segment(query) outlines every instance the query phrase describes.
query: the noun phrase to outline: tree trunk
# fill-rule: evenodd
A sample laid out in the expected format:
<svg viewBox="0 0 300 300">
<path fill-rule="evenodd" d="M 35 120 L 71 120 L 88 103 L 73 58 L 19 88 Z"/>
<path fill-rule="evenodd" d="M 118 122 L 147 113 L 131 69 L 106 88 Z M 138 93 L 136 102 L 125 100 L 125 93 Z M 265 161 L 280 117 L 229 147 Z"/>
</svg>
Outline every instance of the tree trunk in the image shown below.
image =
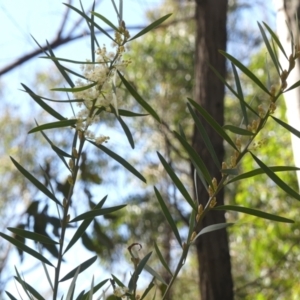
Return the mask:
<svg viewBox="0 0 300 300">
<path fill-rule="evenodd" d="M 297 24 L 296 19 L 296 12 L 298 16 L 298 21 L 300 18 L 300 0 L 277 0 L 273 2 L 277 7 L 277 33 L 287 55 L 291 54 L 291 39 L 288 27 L 287 28 L 286 21 L 294 34 L 295 43 L 299 45 L 300 41 L 299 36 L 297 39 L 297 26 L 299 29 L 299 24 Z M 291 126 L 300 131 L 300 89 L 299 87 L 284 94 L 285 101 L 287 109 L 286 113 L 288 122 Z M 291 136 L 295 165 L 300 168 L 300 139 L 292 134 Z M 297 60 L 295 68 L 292 72 L 288 79 L 288 86 L 290 86 L 300 79 L 300 67 L 299 60 Z M 287 60 L 279 50 L 279 60 L 283 68 L 284 69 L 288 69 L 288 64 Z M 297 173 L 298 185 L 300 191 L 300 170 Z"/>
<path fill-rule="evenodd" d="M 224 57 L 218 53 L 219 49 L 225 50 L 227 37 L 226 28 L 227 0 L 197 0 L 196 11 L 197 36 L 196 41 L 196 59 L 195 82 L 195 101 L 208 111 L 221 126 L 224 121 L 224 85 L 209 68 L 209 64 L 213 65 L 224 78 L 226 71 L 226 66 Z M 199 264 L 200 290 L 202 300 L 226 300 L 233 299 L 233 283 L 231 273 L 231 266 L 229 250 L 228 238 L 226 230 L 219 230 L 200 237 L 196 246 Z M 193 145 L 195 149 L 205 162 L 211 176 L 220 179 L 220 171 L 214 163 L 200 135 L 195 126 L 193 140 Z M 203 120 L 203 124 L 210 138 L 220 162 L 224 160 L 224 150 L 222 138 Z M 224 212 L 209 212 L 203 221 L 203 227 L 218 223 L 224 223 L 225 219 Z M 204 206 L 208 199 L 208 194 L 201 182 L 197 182 L 198 201 Z M 224 193 L 220 192 L 217 198 L 218 205 L 224 204 Z"/>
</svg>

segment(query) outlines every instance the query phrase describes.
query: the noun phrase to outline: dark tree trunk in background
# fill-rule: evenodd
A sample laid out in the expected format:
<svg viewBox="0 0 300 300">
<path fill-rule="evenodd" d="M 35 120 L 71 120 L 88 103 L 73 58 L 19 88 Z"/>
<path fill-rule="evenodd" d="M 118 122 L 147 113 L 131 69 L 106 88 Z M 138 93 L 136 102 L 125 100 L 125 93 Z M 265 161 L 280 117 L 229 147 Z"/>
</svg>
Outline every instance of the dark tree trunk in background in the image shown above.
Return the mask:
<svg viewBox="0 0 300 300">
<path fill-rule="evenodd" d="M 226 50 L 226 26 L 227 0 L 197 0 L 196 11 L 196 52 L 195 81 L 195 101 L 207 110 L 214 118 L 218 123 L 222 125 L 224 120 L 224 86 L 221 82 L 210 69 L 208 63 L 212 65 L 218 70 L 221 75 L 225 77 L 226 70 L 224 57 L 218 53 L 219 49 Z M 233 284 L 231 272 L 231 266 L 229 250 L 228 238 L 226 230 L 219 230 L 202 236 L 198 239 L 197 248 L 199 267 L 201 300 L 226 300 L 233 299 Z M 195 127 L 193 139 L 193 145 L 195 149 L 205 162 L 208 169 L 212 177 L 216 177 L 219 182 L 220 176 L 220 171 L 215 165 L 211 157 L 204 144 L 200 134 Z M 204 121 L 202 122 L 205 127 L 216 151 L 220 162 L 223 162 L 224 152 L 223 141 L 215 131 Z M 223 212 L 209 212 L 203 221 L 203 227 L 214 224 L 225 222 L 225 217 Z M 197 182 L 197 186 L 199 201 L 204 207 L 208 199 L 208 194 L 201 182 Z M 224 203 L 224 194 L 222 192 L 218 194 L 217 200 L 218 206 Z"/>
</svg>

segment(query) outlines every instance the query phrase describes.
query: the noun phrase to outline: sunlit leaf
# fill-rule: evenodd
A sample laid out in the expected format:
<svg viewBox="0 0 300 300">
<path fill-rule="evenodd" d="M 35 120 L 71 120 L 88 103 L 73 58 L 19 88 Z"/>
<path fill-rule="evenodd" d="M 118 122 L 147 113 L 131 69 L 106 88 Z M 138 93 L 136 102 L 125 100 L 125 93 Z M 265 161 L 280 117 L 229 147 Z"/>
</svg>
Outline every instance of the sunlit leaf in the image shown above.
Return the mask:
<svg viewBox="0 0 300 300">
<path fill-rule="evenodd" d="M 234 149 L 238 151 L 238 150 L 235 144 L 227 134 L 224 130 L 214 119 L 208 112 L 192 99 L 188 98 L 188 100 L 196 109 L 207 122 L 219 135 L 231 145 Z"/>
<path fill-rule="evenodd" d="M 299 138 L 300 138 L 300 131 L 297 130 L 293 127 L 279 119 L 278 119 L 273 116 L 271 116 L 275 121 L 290 132 L 292 133 Z"/>
<path fill-rule="evenodd" d="M 77 120 L 75 119 L 71 119 L 69 120 L 65 120 L 54 122 L 49 123 L 38 126 L 30 130 L 28 133 L 32 133 L 37 132 L 44 130 L 59 128 L 73 126 L 77 123 Z"/>
<path fill-rule="evenodd" d="M 160 122 L 160 118 L 159 117 L 152 107 L 143 99 L 131 85 L 119 71 L 117 71 L 122 81 L 126 88 L 139 104 L 151 115 L 159 122 Z"/>
<path fill-rule="evenodd" d="M 39 260 L 53 267 L 54 267 L 49 261 L 40 254 L 34 250 L 27 246 L 23 243 L 14 238 L 11 237 L 5 234 L 0 232 L 0 236 L 2 237 L 18 248 L 34 257 Z"/>
<path fill-rule="evenodd" d="M 84 271 L 96 261 L 98 256 L 97 255 L 87 260 L 83 263 L 79 265 L 66 275 L 58 282 L 62 282 L 67 280 L 73 278 L 77 271 L 80 266 L 80 270 L 78 274 L 82 273 Z"/>
<path fill-rule="evenodd" d="M 157 152 L 159 158 L 164 167 L 164 168 L 169 175 L 173 182 L 191 207 L 195 210 L 197 210 L 195 203 L 184 186 L 171 167 L 159 152 Z"/>
<path fill-rule="evenodd" d="M 51 199 L 57 204 L 61 206 L 62 206 L 61 204 L 51 192 L 39 181 L 25 169 L 16 161 L 11 157 L 10 157 L 12 161 L 18 170 L 30 181 L 42 192 Z"/>
<path fill-rule="evenodd" d="M 151 30 L 155 28 L 165 21 L 168 18 L 173 14 L 168 14 L 163 17 L 155 21 L 151 24 L 149 25 L 134 36 L 133 37 L 128 40 L 131 41 L 145 34 Z"/>
<path fill-rule="evenodd" d="M 265 174 L 265 172 L 263 169 L 259 168 L 260 169 L 257 169 L 244 173 L 233 178 L 228 181 L 227 184 L 240 180 L 263 174 Z M 289 166 L 270 166 L 268 167 L 271 171 L 275 172 L 292 171 L 300 171 L 300 168 Z M 225 171 L 227 170 L 222 170 L 222 172 Z"/>
<path fill-rule="evenodd" d="M 269 177 L 271 179 L 283 190 L 288 194 L 296 199 L 300 201 L 300 194 L 295 191 L 288 185 L 282 180 L 269 168 L 260 160 L 252 153 L 250 152 L 251 155 L 256 162 L 260 167 L 260 168 L 264 170 L 264 171 Z"/>
<path fill-rule="evenodd" d="M 193 242 L 200 236 L 207 233 L 218 230 L 226 228 L 233 225 L 235 223 L 219 223 L 211 225 L 210 225 L 202 229 L 195 237 L 193 241 Z"/>
<path fill-rule="evenodd" d="M 154 186 L 155 193 L 160 205 L 162 209 L 163 213 L 165 216 L 176 238 L 180 245 L 182 246 L 182 241 L 175 223 L 170 213 L 168 208 L 158 190 Z"/>
<path fill-rule="evenodd" d="M 153 276 L 158 280 L 163 283 L 163 284 L 167 286 L 167 283 L 166 282 L 161 275 L 160 275 L 152 268 L 147 264 L 144 267 L 144 268 L 147 272 Z"/>
<path fill-rule="evenodd" d="M 110 150 L 104 146 L 100 144 L 96 144 L 96 143 L 92 141 L 88 141 L 92 144 L 98 148 L 111 157 L 118 162 L 129 171 L 137 177 L 142 181 L 146 183 L 146 179 L 131 165 L 129 164 L 127 160 L 124 159 L 117 154 Z"/>
<path fill-rule="evenodd" d="M 255 216 L 261 218 L 279 222 L 290 223 L 294 223 L 294 221 L 293 220 L 278 216 L 261 211 L 254 209 L 240 206 L 230 205 L 225 205 L 221 206 L 217 206 L 212 209 L 217 210 L 234 211 L 239 212 Z"/>
<path fill-rule="evenodd" d="M 265 92 L 269 95 L 272 96 L 271 94 L 262 82 L 246 67 L 240 62 L 232 56 L 224 51 L 220 50 L 219 51 L 220 53 L 227 58 L 235 65 L 246 75 L 259 87 Z"/>
<path fill-rule="evenodd" d="M 15 234 L 24 238 L 27 238 L 43 244 L 45 243 L 48 244 L 59 244 L 59 243 L 55 241 L 44 235 L 33 232 L 18 228 L 14 228 L 8 227 L 7 229 Z"/>
<path fill-rule="evenodd" d="M 117 205 L 119 206 L 115 206 L 107 208 L 98 209 L 92 210 L 88 212 L 82 214 L 76 217 L 70 221 L 70 223 L 75 222 L 82 220 L 84 220 L 111 213 L 126 207 L 126 205 Z"/>
<path fill-rule="evenodd" d="M 254 133 L 245 129 L 231 125 L 224 125 L 223 128 L 232 132 L 239 135 L 251 136 L 255 134 Z"/>
</svg>

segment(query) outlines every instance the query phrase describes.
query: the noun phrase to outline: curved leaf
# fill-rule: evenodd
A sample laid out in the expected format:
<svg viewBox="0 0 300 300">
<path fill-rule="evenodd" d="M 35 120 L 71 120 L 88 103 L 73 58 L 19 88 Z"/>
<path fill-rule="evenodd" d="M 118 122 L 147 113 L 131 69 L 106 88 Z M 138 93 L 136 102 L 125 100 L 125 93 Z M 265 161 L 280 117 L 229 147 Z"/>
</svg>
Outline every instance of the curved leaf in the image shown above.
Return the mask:
<svg viewBox="0 0 300 300">
<path fill-rule="evenodd" d="M 150 114 L 143 114 L 137 113 L 130 111 L 122 109 L 118 109 L 119 115 L 125 117 L 140 117 L 147 116 Z"/>
<path fill-rule="evenodd" d="M 44 130 L 59 128 L 63 127 L 74 126 L 77 122 L 77 120 L 75 119 L 71 119 L 69 120 L 65 120 L 54 122 L 49 123 L 38 126 L 30 130 L 28 133 L 32 133 Z"/>
<path fill-rule="evenodd" d="M 160 261 L 164 267 L 171 276 L 173 276 L 173 275 L 168 265 L 163 256 L 156 243 L 155 241 L 154 244 L 155 250 Z"/>
<path fill-rule="evenodd" d="M 24 238 L 27 238 L 43 244 L 54 244 L 52 245 L 59 244 L 59 243 L 55 241 L 44 235 L 33 232 L 18 228 L 14 228 L 8 227 L 7 229 L 15 234 Z"/>
<path fill-rule="evenodd" d="M 11 157 L 10 157 L 12 161 L 18 170 L 30 181 L 42 192 L 51 199 L 57 204 L 61 206 L 62 206 L 61 204 L 53 194 L 39 181 L 25 169 L 16 161 Z"/>
<path fill-rule="evenodd" d="M 159 158 L 164 167 L 164 168 L 169 175 L 173 182 L 191 207 L 195 210 L 197 211 L 197 208 L 194 201 L 193 200 L 184 186 L 171 167 L 166 161 L 163 157 L 158 151 L 157 153 Z"/>
<path fill-rule="evenodd" d="M 83 91 L 91 88 L 95 86 L 96 84 L 97 86 L 97 82 L 95 82 L 91 84 L 85 86 L 79 87 L 73 88 L 75 87 L 69 88 L 54 88 L 50 90 L 54 91 L 69 92 L 74 93 Z"/>
<path fill-rule="evenodd" d="M 220 50 L 219 51 L 220 53 L 227 58 L 235 65 L 246 75 L 258 86 L 265 92 L 269 95 L 272 96 L 271 94 L 262 82 L 247 68 L 240 62 L 232 56 L 224 51 Z"/>
<path fill-rule="evenodd" d="M 230 226 L 234 225 L 234 223 L 219 223 L 211 225 L 210 225 L 202 229 L 195 237 L 193 241 L 193 242 L 200 236 L 206 233 L 207 233 L 218 230 L 226 228 Z"/>
<path fill-rule="evenodd" d="M 27 246 L 23 243 L 14 238 L 11 237 L 5 234 L 0 232 L 0 236 L 2 237 L 18 248 L 34 257 L 39 260 L 53 267 L 54 267 L 49 261 L 40 254 L 34 250 Z"/>
<path fill-rule="evenodd" d="M 251 155 L 256 162 L 264 171 L 269 177 L 271 179 L 283 190 L 288 194 L 296 199 L 300 201 L 300 194 L 295 191 L 288 185 L 283 181 L 269 168 L 252 153 L 250 152 Z"/>
<path fill-rule="evenodd" d="M 116 31 L 119 32 L 119 29 L 112 23 L 106 18 L 102 15 L 98 13 L 97 13 L 94 11 L 92 11 L 91 14 L 99 18 L 109 26 Z"/>
<path fill-rule="evenodd" d="M 227 184 L 240 180 L 263 174 L 265 174 L 265 172 L 263 169 L 259 168 L 260 169 L 257 169 L 244 173 L 233 178 L 226 183 Z M 300 168 L 287 166 L 269 166 L 269 169 L 274 172 L 293 171 L 300 171 Z M 225 172 L 227 170 L 222 170 L 223 173 L 223 171 Z"/>
<path fill-rule="evenodd" d="M 155 193 L 160 205 L 165 216 L 176 238 L 180 245 L 182 246 L 182 241 L 175 223 L 169 211 L 169 210 L 164 201 L 158 190 L 154 186 Z"/>
<path fill-rule="evenodd" d="M 117 205 L 119 206 L 115 206 L 108 208 L 98 209 L 92 210 L 88 212 L 82 214 L 76 217 L 70 221 L 68 222 L 70 223 L 95 217 L 107 214 L 114 212 L 123 208 L 127 206 L 125 205 Z"/>
<path fill-rule="evenodd" d="M 271 115 L 272 118 L 279 124 L 290 132 L 292 133 L 299 138 L 300 138 L 300 131 L 297 130 L 293 127 L 279 119 L 278 119 Z"/>
<path fill-rule="evenodd" d="M 21 84 L 27 93 L 31 96 L 34 101 L 47 112 L 55 118 L 59 120 L 64 120 L 67 118 L 65 118 L 52 108 L 42 100 L 40 96 L 37 95 L 30 89 L 24 84 L 21 83 Z"/>
<path fill-rule="evenodd" d="M 254 133 L 245 129 L 231 125 L 224 125 L 223 128 L 232 132 L 239 135 L 251 136 L 255 134 Z"/>
<path fill-rule="evenodd" d="M 221 168 L 221 165 L 219 161 L 213 146 L 207 133 L 205 129 L 200 120 L 194 111 L 189 103 L 187 103 L 188 108 L 200 133 L 206 146 L 208 150 L 211 155 L 214 162 L 219 169 Z"/>
<path fill-rule="evenodd" d="M 128 40 L 131 41 L 145 34 L 151 30 L 158 26 L 162 23 L 173 14 L 168 14 L 155 21 L 151 24 L 149 25 L 134 36 L 133 37 Z"/>
<path fill-rule="evenodd" d="M 80 269 L 79 274 L 84 271 L 90 266 L 97 260 L 97 255 L 87 260 L 83 263 L 79 265 L 71 271 L 61 279 L 58 281 L 61 282 L 65 281 L 74 277 L 79 267 Z"/>
<path fill-rule="evenodd" d="M 235 144 L 223 129 L 214 119 L 208 112 L 192 99 L 188 98 L 188 100 L 196 109 L 207 122 L 219 135 L 231 145 L 234 149 L 238 151 L 238 150 Z"/>
<path fill-rule="evenodd" d="M 159 122 L 161 122 L 159 117 L 153 108 L 143 99 L 131 85 L 117 69 L 118 74 L 122 81 L 125 86 L 130 93 L 141 106 L 151 115 Z"/>
<path fill-rule="evenodd" d="M 134 146 L 134 141 L 131 133 L 127 125 L 123 120 L 121 117 L 117 117 L 117 118 L 121 125 L 124 131 L 129 143 L 130 143 L 131 148 L 134 149 L 135 145 Z"/>
<path fill-rule="evenodd" d="M 46 299 L 30 285 L 26 282 L 20 278 L 16 276 L 14 276 L 15 279 L 24 287 L 25 287 L 28 292 L 38 300 L 44 300 Z"/>
<path fill-rule="evenodd" d="M 222 206 L 217 206 L 213 208 L 213 210 L 217 210 L 234 211 L 243 213 L 255 216 L 261 218 L 279 222 L 290 223 L 294 223 L 294 221 L 293 220 L 278 216 L 261 211 L 254 209 L 245 207 L 230 205 L 224 205 Z"/>
<path fill-rule="evenodd" d="M 104 146 L 96 143 L 92 141 L 88 141 L 92 144 L 98 148 L 111 157 L 118 162 L 129 171 L 137 177 L 142 181 L 146 183 L 146 179 L 131 165 L 124 159 L 117 154 L 110 150 Z"/>
</svg>

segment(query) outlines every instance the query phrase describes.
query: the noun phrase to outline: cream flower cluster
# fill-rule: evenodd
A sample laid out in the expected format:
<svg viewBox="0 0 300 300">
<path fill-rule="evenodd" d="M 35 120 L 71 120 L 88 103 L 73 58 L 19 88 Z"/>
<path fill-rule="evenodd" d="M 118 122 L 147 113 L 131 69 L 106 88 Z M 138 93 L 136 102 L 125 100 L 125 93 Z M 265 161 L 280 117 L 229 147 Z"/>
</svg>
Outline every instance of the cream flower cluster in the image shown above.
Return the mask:
<svg viewBox="0 0 300 300">
<path fill-rule="evenodd" d="M 86 88 L 73 94 L 75 98 L 83 100 L 83 102 L 79 102 L 78 104 L 81 109 L 76 117 L 77 120 L 76 129 L 84 133 L 85 137 L 98 143 L 106 142 L 109 138 L 105 136 L 95 137 L 93 133 L 89 129 L 88 131 L 89 126 L 100 121 L 99 113 L 99 109 L 103 109 L 107 111 L 111 111 L 111 105 L 113 106 L 118 114 L 118 107 L 123 95 L 123 91 L 118 88 L 116 82 L 117 74 L 117 70 L 121 71 L 125 67 L 131 62 L 122 60 L 122 55 L 125 51 L 124 45 L 129 37 L 128 31 L 125 28 L 125 26 L 121 26 L 118 32 L 115 33 L 115 41 L 113 46 L 117 48 L 115 52 L 107 52 L 105 45 L 102 47 L 97 49 L 95 63 L 88 62 L 81 66 L 82 72 L 85 79 L 77 79 L 75 88 Z"/>
</svg>

